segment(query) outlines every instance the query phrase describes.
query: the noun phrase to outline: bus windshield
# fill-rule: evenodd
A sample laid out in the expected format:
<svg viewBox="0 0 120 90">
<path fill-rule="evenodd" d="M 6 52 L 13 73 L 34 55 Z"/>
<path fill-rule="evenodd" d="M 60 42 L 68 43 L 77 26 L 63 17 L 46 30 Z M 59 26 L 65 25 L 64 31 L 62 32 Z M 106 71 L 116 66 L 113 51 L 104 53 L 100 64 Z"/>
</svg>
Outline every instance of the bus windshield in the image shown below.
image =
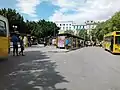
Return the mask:
<svg viewBox="0 0 120 90">
<path fill-rule="evenodd" d="M 6 25 L 4 21 L 0 20 L 0 36 L 6 37 L 7 33 L 6 32 Z"/>
<path fill-rule="evenodd" d="M 116 36 L 115 41 L 116 44 L 120 44 L 120 36 Z"/>
</svg>

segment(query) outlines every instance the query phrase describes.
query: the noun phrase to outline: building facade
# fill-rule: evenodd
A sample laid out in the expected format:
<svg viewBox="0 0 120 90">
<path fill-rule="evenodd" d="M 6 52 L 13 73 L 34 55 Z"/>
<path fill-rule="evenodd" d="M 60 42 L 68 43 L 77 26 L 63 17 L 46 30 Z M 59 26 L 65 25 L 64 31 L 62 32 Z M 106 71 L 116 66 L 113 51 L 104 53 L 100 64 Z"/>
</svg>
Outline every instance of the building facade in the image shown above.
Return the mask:
<svg viewBox="0 0 120 90">
<path fill-rule="evenodd" d="M 74 30 L 80 30 L 85 29 L 86 25 L 78 25 L 74 24 L 73 27 Z"/>
<path fill-rule="evenodd" d="M 85 30 L 86 25 L 73 24 L 73 28 L 74 32 L 75 35 L 79 35 L 80 30 L 84 30 L 83 29 Z"/>
<path fill-rule="evenodd" d="M 87 30 L 87 33 L 90 34 L 90 32 L 93 28 L 94 30 L 96 26 L 97 25 L 92 22 L 88 21 L 84 24 L 83 25 L 74 23 L 73 21 L 57 21 L 55 22 L 58 27 L 60 27 L 59 33 L 63 33 L 67 30 L 71 30 L 74 31 L 75 36 L 76 35 L 80 32 L 78 31 L 85 29 L 83 30 Z"/>
<path fill-rule="evenodd" d="M 73 21 L 59 21 L 55 22 L 58 27 L 60 27 L 60 30 L 66 31 L 67 30 L 73 30 L 73 26 L 71 25 L 73 25 Z"/>
</svg>

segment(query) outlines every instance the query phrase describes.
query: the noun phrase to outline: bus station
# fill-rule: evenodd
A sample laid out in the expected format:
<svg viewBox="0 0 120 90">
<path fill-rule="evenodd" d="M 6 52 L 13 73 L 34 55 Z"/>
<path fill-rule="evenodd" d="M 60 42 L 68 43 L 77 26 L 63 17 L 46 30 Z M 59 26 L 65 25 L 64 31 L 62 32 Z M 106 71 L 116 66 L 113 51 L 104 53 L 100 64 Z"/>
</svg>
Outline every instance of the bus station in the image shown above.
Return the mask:
<svg viewBox="0 0 120 90">
<path fill-rule="evenodd" d="M 59 48 L 62 49 L 60 48 L 65 49 L 72 49 L 70 50 L 75 49 L 77 49 L 83 46 L 84 39 L 74 35 L 68 33 L 64 33 L 62 34 L 58 34 L 58 36 L 56 38 L 56 44 L 57 48 Z M 65 45 L 65 41 L 68 40 L 69 40 L 69 42 L 68 46 Z"/>
</svg>

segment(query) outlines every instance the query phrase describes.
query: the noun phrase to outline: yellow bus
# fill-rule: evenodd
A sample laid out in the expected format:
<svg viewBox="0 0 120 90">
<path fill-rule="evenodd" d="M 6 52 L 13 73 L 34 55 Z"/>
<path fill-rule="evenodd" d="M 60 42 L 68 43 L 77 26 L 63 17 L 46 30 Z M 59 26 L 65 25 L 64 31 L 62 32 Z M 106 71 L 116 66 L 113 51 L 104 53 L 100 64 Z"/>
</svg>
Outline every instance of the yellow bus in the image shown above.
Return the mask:
<svg viewBox="0 0 120 90">
<path fill-rule="evenodd" d="M 9 27 L 7 18 L 4 17 L 0 15 L 0 59 L 7 59 L 8 57 L 10 46 L 9 33 Z"/>
<path fill-rule="evenodd" d="M 120 31 L 115 31 L 110 33 L 109 33 L 105 35 L 104 36 L 104 41 L 103 45 L 104 49 L 110 51 L 112 53 L 118 53 L 119 55 L 120 51 Z"/>
</svg>

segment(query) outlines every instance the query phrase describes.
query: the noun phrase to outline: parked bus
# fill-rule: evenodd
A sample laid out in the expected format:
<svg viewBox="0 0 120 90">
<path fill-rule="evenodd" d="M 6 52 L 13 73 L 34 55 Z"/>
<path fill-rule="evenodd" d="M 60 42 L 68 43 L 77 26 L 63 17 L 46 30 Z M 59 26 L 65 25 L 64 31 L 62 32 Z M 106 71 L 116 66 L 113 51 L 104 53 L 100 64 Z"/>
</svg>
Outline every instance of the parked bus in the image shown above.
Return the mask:
<svg viewBox="0 0 120 90">
<path fill-rule="evenodd" d="M 110 51 L 112 53 L 120 53 L 120 31 L 115 31 L 110 33 L 109 33 L 105 35 L 104 36 L 104 41 L 103 45 L 104 49 Z"/>
<path fill-rule="evenodd" d="M 9 29 L 8 22 L 7 18 L 4 17 L 0 15 L 0 59 L 7 59 L 8 58 L 8 54 L 10 50 L 10 44 L 9 33 Z"/>
</svg>

